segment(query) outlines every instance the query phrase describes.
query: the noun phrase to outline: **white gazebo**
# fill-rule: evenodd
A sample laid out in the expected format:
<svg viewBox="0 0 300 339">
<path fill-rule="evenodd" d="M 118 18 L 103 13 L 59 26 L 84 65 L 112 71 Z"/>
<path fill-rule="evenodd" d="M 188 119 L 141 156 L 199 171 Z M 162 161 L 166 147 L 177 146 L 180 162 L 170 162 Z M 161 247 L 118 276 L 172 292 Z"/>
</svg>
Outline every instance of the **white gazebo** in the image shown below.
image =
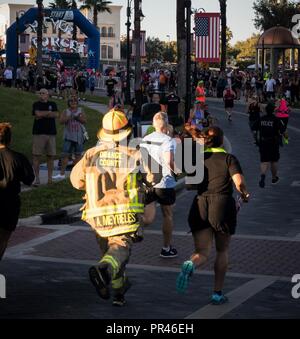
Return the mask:
<svg viewBox="0 0 300 339">
<path fill-rule="evenodd" d="M 298 50 L 298 64 L 299 66 L 300 47 L 300 43 L 298 39 L 293 36 L 292 32 L 288 29 L 282 26 L 278 26 L 270 29 L 264 32 L 260 37 L 257 44 L 256 49 L 256 70 L 258 70 L 260 63 L 264 68 L 267 62 L 268 63 L 265 56 L 267 55 L 266 51 L 270 50 L 270 61 L 269 59 L 270 69 L 271 73 L 276 74 L 278 69 L 278 62 L 281 55 L 283 56 L 283 60 L 285 60 L 286 53 L 287 49 L 291 51 L 291 68 L 295 70 L 295 51 Z M 283 61 L 283 71 L 285 68 L 285 64 Z"/>
</svg>

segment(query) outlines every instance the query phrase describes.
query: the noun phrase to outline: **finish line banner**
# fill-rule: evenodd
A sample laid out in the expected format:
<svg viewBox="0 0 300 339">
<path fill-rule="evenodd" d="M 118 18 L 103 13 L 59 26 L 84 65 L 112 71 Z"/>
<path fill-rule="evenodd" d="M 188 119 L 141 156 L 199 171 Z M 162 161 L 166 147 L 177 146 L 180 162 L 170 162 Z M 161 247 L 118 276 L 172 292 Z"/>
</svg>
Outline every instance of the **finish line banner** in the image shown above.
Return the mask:
<svg viewBox="0 0 300 339">
<path fill-rule="evenodd" d="M 195 29 L 194 27 L 195 35 L 195 57 L 196 61 L 201 62 L 211 63 L 216 62 L 220 62 L 220 13 L 197 13 L 195 16 Z"/>
</svg>

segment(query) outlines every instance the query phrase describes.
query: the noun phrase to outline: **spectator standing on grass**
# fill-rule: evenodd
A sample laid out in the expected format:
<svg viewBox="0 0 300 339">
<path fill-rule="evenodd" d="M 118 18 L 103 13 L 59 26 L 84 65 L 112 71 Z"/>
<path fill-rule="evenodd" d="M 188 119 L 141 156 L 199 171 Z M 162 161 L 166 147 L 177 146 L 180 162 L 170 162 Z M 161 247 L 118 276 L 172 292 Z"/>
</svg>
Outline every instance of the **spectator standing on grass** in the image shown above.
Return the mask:
<svg viewBox="0 0 300 339">
<path fill-rule="evenodd" d="M 11 68 L 9 67 L 8 66 L 4 72 L 5 85 L 10 88 L 12 87 L 13 77 L 13 72 Z"/>
<path fill-rule="evenodd" d="M 34 180 L 34 173 L 31 165 L 25 156 L 19 153 L 13 151 L 9 148 L 11 141 L 11 125 L 8 123 L 0 123 L 0 212 L 1 216 L 0 229 L 0 260 L 1 260 L 7 247 L 8 241 L 12 233 L 16 228 L 19 216 L 21 203 L 19 194 L 20 192 L 20 183 L 30 186 Z"/>
<path fill-rule="evenodd" d="M 48 184 L 52 184 L 52 179 L 54 163 L 54 158 L 56 154 L 56 136 L 57 132 L 56 127 L 56 122 L 55 120 L 58 116 L 58 111 L 56 103 L 49 101 L 49 92 L 45 89 L 41 89 L 39 93 L 40 97 L 39 101 L 38 101 L 33 104 L 32 115 L 34 116 L 33 133 L 33 146 L 32 150 L 33 158 L 33 165 L 36 178 L 35 185 L 36 186 L 40 185 L 39 169 L 40 165 L 41 156 L 45 155 L 47 156 L 48 178 Z"/>
<path fill-rule="evenodd" d="M 78 107 L 78 100 L 74 98 L 69 100 L 68 101 L 68 108 L 62 114 L 60 118 L 60 123 L 64 125 L 64 138 L 62 156 L 61 173 L 53 177 L 54 180 L 65 179 L 65 173 L 68 162 L 71 155 L 75 154 L 75 165 L 79 162 L 82 156 L 84 149 L 85 135 L 84 137 L 85 130 L 84 126 L 86 122 L 86 116 L 81 107 Z"/>
</svg>

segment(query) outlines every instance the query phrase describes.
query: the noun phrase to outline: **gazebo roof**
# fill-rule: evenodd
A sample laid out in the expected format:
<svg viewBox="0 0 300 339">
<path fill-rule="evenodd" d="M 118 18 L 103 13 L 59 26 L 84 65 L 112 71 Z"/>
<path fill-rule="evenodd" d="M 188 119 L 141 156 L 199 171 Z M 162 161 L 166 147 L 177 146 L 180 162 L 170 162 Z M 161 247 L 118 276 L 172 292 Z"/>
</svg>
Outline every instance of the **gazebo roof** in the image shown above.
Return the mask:
<svg viewBox="0 0 300 339">
<path fill-rule="evenodd" d="M 285 49 L 292 48 L 300 48 L 300 43 L 298 39 L 293 36 L 292 32 L 288 29 L 284 27 L 280 26 L 275 27 L 271 28 L 263 33 L 260 37 L 257 44 L 257 48 L 262 48 L 264 43 L 265 48 L 287 48 Z"/>
</svg>

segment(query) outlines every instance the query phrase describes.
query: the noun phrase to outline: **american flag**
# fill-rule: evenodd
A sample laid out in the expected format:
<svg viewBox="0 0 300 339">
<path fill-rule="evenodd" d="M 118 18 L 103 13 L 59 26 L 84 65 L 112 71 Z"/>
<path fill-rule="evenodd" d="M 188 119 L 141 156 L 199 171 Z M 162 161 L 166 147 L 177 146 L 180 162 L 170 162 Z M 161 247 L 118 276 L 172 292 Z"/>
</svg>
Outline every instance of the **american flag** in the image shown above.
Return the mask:
<svg viewBox="0 0 300 339">
<path fill-rule="evenodd" d="M 196 61 L 203 62 L 220 62 L 220 13 L 197 13 L 195 16 L 195 39 L 196 51 L 195 55 Z"/>
<path fill-rule="evenodd" d="M 140 34 L 141 38 L 140 47 L 140 54 L 141 58 L 145 58 L 146 56 L 146 31 L 141 31 Z M 132 56 L 135 57 L 136 55 L 135 44 L 133 44 L 132 47 Z M 134 35 L 134 30 L 133 32 L 133 37 Z"/>
</svg>

